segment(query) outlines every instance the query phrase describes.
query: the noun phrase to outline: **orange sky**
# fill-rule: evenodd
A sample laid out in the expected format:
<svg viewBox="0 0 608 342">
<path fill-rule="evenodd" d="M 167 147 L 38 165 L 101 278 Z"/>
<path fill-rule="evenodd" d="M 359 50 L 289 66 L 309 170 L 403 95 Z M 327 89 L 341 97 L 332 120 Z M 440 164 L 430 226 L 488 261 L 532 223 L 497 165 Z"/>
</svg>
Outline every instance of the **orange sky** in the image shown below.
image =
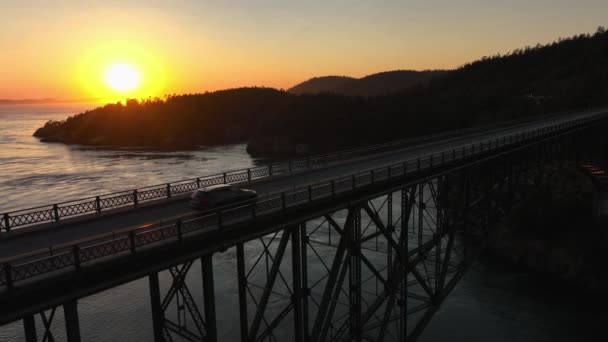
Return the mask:
<svg viewBox="0 0 608 342">
<path fill-rule="evenodd" d="M 273 0 L 148 1 L 145 6 L 135 1 L 59 1 L 45 2 L 25 0 L 4 0 L 0 7 L 0 98 L 52 98 L 70 99 L 162 96 L 171 93 L 201 92 L 239 86 L 264 86 L 287 88 L 311 77 L 331 74 L 360 77 L 375 72 L 397 69 L 453 68 L 478 57 L 575 34 L 593 31 L 606 20 L 608 1 L 577 1 L 541 0 L 533 1 L 465 0 L 456 2 L 447 0 L 405 1 L 314 0 L 294 2 Z M 105 70 L 117 63 L 133 65 L 140 75 L 140 85 L 133 91 L 119 92 L 110 88 L 104 79 Z"/>
</svg>

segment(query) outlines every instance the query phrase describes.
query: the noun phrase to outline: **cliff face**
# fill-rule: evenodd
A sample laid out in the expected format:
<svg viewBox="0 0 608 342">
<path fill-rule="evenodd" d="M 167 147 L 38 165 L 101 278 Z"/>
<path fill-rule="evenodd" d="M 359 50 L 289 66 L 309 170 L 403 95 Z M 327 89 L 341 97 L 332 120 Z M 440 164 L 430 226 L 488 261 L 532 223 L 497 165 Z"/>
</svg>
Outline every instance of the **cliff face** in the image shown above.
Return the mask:
<svg viewBox="0 0 608 342">
<path fill-rule="evenodd" d="M 507 262 L 566 282 L 588 293 L 599 293 L 608 296 L 608 277 L 603 270 L 603 251 L 608 238 L 607 232 L 593 220 L 592 210 L 593 206 L 593 186 L 588 178 L 575 168 L 550 171 L 544 181 L 532 195 L 513 209 L 505 221 L 490 230 L 489 253 Z"/>
</svg>

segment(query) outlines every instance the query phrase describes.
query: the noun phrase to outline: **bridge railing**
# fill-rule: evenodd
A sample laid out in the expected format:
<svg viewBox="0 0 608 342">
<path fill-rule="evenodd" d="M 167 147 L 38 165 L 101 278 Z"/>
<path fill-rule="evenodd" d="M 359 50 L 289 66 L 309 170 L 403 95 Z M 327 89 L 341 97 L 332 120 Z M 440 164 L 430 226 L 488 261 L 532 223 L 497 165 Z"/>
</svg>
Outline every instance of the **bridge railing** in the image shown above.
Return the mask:
<svg viewBox="0 0 608 342">
<path fill-rule="evenodd" d="M 31 281 L 38 276 L 77 271 L 84 265 L 92 265 L 112 257 L 132 254 L 155 246 L 161 243 L 178 242 L 191 236 L 224 229 L 236 223 L 255 219 L 259 217 L 283 212 L 291 208 L 333 196 L 342 194 L 375 184 L 390 181 L 405 175 L 411 175 L 490 154 L 509 147 L 513 147 L 558 133 L 580 127 L 593 118 L 587 118 L 480 142 L 455 149 L 449 149 L 442 152 L 336 178 L 316 184 L 262 197 L 253 204 L 248 204 L 228 209 L 223 208 L 202 214 L 195 218 L 185 219 L 179 218 L 170 222 L 162 222 L 144 227 L 113 232 L 59 246 L 55 246 L 0 261 L 2 268 L 0 272 L 0 289 L 12 288 L 16 282 L 23 283 Z"/>
<path fill-rule="evenodd" d="M 322 165 L 380 151 L 389 151 L 396 148 L 439 138 L 444 138 L 499 125 L 497 124 L 481 127 L 476 127 L 439 133 L 411 139 L 405 139 L 359 148 L 351 149 L 274 164 L 233 171 L 174 182 L 145 187 L 138 189 L 121 191 L 97 196 L 84 198 L 8 212 L 0 214 L 0 233 L 9 232 L 13 229 L 44 223 L 59 223 L 62 219 L 105 212 L 111 209 L 130 207 L 136 207 L 142 203 L 166 199 L 212 185 L 238 183 L 245 182 L 308 169 Z M 520 119 L 499 123 L 502 125 L 530 121 L 529 119 Z M 563 115 L 567 112 L 553 114 L 553 116 Z"/>
</svg>

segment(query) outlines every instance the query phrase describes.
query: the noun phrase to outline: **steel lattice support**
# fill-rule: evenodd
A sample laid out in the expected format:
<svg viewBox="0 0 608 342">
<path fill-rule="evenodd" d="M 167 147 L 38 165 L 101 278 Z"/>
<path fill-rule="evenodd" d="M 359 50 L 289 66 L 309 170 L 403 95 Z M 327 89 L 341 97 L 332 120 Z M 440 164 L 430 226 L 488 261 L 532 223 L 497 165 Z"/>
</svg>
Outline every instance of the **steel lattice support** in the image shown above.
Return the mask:
<svg viewBox="0 0 608 342">
<path fill-rule="evenodd" d="M 403 176 L 395 181 L 389 177 L 387 183 L 373 183 L 381 174 L 372 172 L 370 187 L 365 189 L 365 179 L 352 177 L 353 194 L 320 209 L 315 207 L 304 215 L 277 221 L 252 235 L 233 242 L 236 249 L 236 280 L 239 304 L 230 312 L 239 323 L 241 342 L 294 340 L 300 342 L 343 341 L 415 341 L 475 258 L 483 249 L 492 226 L 503 218 L 546 178 L 547 168 L 562 166 L 567 158 L 575 158 L 580 136 L 570 136 L 556 142 L 551 140 L 523 148 L 519 151 L 443 169 L 431 161 L 429 172 L 411 175 L 403 168 Z M 162 295 L 158 272 L 149 274 L 150 296 L 155 341 L 218 341 L 212 254 L 191 258 L 189 254 L 162 272 L 171 278 L 169 289 Z M 64 304 L 67 337 L 71 342 L 80 340 L 76 300 Z M 202 302 L 192 294 L 188 276 L 199 259 L 202 278 Z M 56 308 L 39 314 L 44 332 L 43 341 L 54 341 L 51 327 Z M 36 314 L 22 318 L 27 342 L 37 340 Z M 332 195 L 336 191 L 332 182 Z"/>
<path fill-rule="evenodd" d="M 65 326 L 65 331 L 67 342 L 77 342 L 81 341 L 79 320 L 77 306 L 77 301 L 73 300 L 62 305 L 63 307 Z M 48 312 L 43 311 L 38 314 L 43 327 L 42 338 L 42 342 L 54 342 L 56 339 L 52 329 L 57 307 L 53 307 Z M 30 315 L 23 318 L 24 334 L 26 342 L 34 342 L 38 341 L 38 336 L 35 315 Z"/>
<path fill-rule="evenodd" d="M 150 293 L 152 310 L 152 317 L 155 341 L 173 341 L 175 335 L 186 341 L 217 341 L 217 335 L 213 276 L 212 257 L 208 256 L 200 259 L 203 282 L 203 298 L 204 318 L 187 284 L 186 277 L 196 260 L 190 261 L 184 264 L 168 269 L 173 280 L 170 287 L 161 301 L 161 294 L 158 273 L 149 274 Z M 171 307 L 174 302 L 176 310 L 176 321 L 170 317 L 168 311 Z M 189 328 L 188 323 L 193 324 L 195 329 Z"/>
</svg>

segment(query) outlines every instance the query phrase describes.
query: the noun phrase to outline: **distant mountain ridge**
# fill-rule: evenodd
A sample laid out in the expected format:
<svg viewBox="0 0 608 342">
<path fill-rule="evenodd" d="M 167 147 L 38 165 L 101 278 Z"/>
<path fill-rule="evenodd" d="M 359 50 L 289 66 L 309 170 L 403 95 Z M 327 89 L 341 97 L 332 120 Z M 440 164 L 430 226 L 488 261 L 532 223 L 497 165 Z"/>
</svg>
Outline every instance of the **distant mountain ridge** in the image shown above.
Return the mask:
<svg viewBox="0 0 608 342">
<path fill-rule="evenodd" d="M 345 76 L 323 76 L 321 77 L 315 77 L 301 83 L 289 89 L 288 88 L 288 92 L 299 95 L 306 94 L 315 94 L 322 93 L 333 92 L 334 89 L 339 88 L 349 83 L 357 80 L 356 78 Z"/>
<path fill-rule="evenodd" d="M 435 77 L 447 72 L 443 70 L 427 70 L 423 71 L 405 70 L 393 70 L 369 75 L 359 79 L 345 76 L 332 76 L 316 77 L 303 82 L 289 89 L 288 92 L 299 95 L 304 94 L 335 93 L 334 94 L 354 96 L 378 96 L 401 92 L 417 85 L 425 85 Z"/>
</svg>

